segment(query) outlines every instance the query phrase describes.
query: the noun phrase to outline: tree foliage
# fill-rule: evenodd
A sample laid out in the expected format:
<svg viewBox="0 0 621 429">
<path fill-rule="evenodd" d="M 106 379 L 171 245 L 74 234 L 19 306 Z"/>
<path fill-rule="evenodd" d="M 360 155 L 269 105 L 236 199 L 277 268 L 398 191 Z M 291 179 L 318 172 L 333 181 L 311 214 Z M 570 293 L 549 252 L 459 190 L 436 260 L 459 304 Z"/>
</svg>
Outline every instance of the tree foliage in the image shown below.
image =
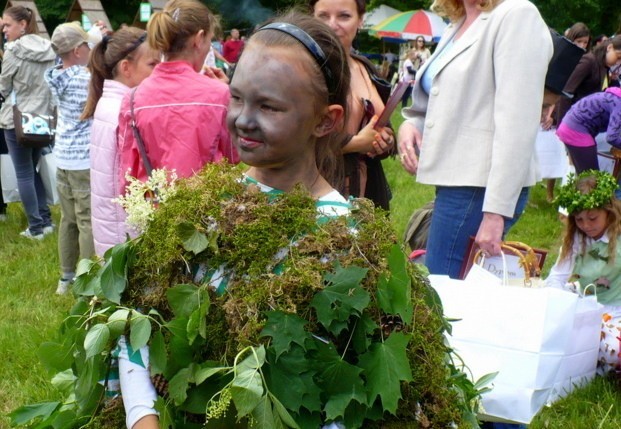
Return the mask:
<svg viewBox="0 0 621 429">
<path fill-rule="evenodd" d="M 554 28 L 561 32 L 577 21 L 585 22 L 589 27 L 593 35 L 602 33 L 610 35 L 618 31 L 621 26 L 621 11 L 618 4 L 618 0 L 530 0 L 538 7 L 549 26 Z M 224 30 L 233 26 L 241 28 L 250 28 L 274 13 L 281 11 L 295 5 L 306 5 L 306 0 L 241 0 L 237 1 L 223 0 L 201 0 L 215 12 L 221 16 Z M 65 21 L 74 0 L 36 0 L 37 6 L 50 33 L 60 23 Z M 132 22 L 139 8 L 140 0 L 104 0 L 102 3 L 114 28 L 124 22 L 128 24 Z M 384 4 L 403 11 L 415 9 L 429 9 L 433 0 L 367 0 L 367 11 Z"/>
</svg>

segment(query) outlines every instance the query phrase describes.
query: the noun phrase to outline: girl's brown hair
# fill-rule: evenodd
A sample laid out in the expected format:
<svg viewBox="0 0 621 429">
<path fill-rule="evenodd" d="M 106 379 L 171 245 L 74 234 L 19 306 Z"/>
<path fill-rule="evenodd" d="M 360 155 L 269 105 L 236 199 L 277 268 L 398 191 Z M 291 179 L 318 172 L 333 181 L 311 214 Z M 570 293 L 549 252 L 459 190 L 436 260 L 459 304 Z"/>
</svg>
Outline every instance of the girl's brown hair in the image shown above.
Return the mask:
<svg viewBox="0 0 621 429">
<path fill-rule="evenodd" d="M 14 20 L 18 22 L 24 20 L 27 24 L 25 30 L 25 34 L 38 34 L 38 28 L 36 20 L 34 13 L 30 8 L 22 6 L 13 6 L 6 9 L 3 13 L 9 16 Z"/>
<path fill-rule="evenodd" d="M 299 51 L 299 58 L 305 62 L 310 75 L 310 79 L 301 80 L 300 85 L 310 85 L 312 92 L 316 94 L 314 102 L 316 112 L 319 113 L 326 105 L 339 105 L 346 109 L 350 85 L 350 71 L 347 61 L 347 56 L 339 40 L 330 28 L 319 20 L 297 10 L 292 11 L 269 22 L 282 22 L 294 25 L 305 31 L 321 48 L 326 58 L 325 63 L 320 66 L 303 45 L 296 39 L 290 35 L 276 30 L 265 30 L 257 31 L 249 40 L 247 50 L 256 44 L 267 47 L 284 47 Z M 315 152 L 317 167 L 324 178 L 335 188 L 340 181 L 342 174 L 342 158 L 340 142 L 344 140 L 342 126 L 339 130 L 317 140 Z M 332 83 L 327 83 L 322 68 L 328 68 Z"/>
<path fill-rule="evenodd" d="M 616 252 L 617 238 L 621 233 L 621 201 L 613 197 L 611 201 L 599 208 L 607 212 L 607 227 L 606 231 L 609 241 L 608 245 L 609 263 L 614 263 Z M 571 256 L 575 238 L 579 236 L 581 240 L 581 251 L 583 255 L 587 250 L 586 242 L 587 236 L 577 226 L 575 218 L 579 211 L 568 215 L 568 217 L 560 256 L 559 260 L 563 260 Z M 597 185 L 597 179 L 593 176 L 587 176 L 576 181 L 576 188 L 581 194 L 586 194 L 595 189 Z"/>
<path fill-rule="evenodd" d="M 566 36 L 570 41 L 575 42 L 576 39 L 584 37 L 588 37 L 589 41 L 587 44 L 587 49 L 590 44 L 591 40 L 591 34 L 589 29 L 587 25 L 582 22 L 577 22 L 571 26 L 568 30 Z"/>
<path fill-rule="evenodd" d="M 432 10 L 441 16 L 449 18 L 453 22 L 457 21 L 465 15 L 465 9 L 462 0 L 435 0 L 431 6 L 431 10 Z M 478 6 L 479 9 L 483 11 L 489 11 L 495 8 L 499 4 L 501 0 L 481 0 Z"/>
<path fill-rule="evenodd" d="M 206 37 L 210 36 L 216 26 L 216 18 L 204 4 L 197 0 L 171 0 L 166 3 L 163 10 L 154 13 L 147 24 L 147 28 L 149 45 L 154 49 L 164 54 L 173 54 L 185 51 L 188 39 L 203 29 Z"/>
<path fill-rule="evenodd" d="M 105 36 L 93 49 L 90 54 L 88 67 L 91 72 L 91 78 L 89 86 L 89 92 L 86 104 L 81 118 L 82 120 L 92 118 L 97 104 L 102 95 L 103 90 L 104 80 L 109 79 L 114 79 L 117 74 L 117 66 L 123 59 L 127 59 L 131 61 L 135 59 L 137 49 L 146 41 L 146 34 L 144 30 L 134 27 L 125 27 L 110 35 Z"/>
<path fill-rule="evenodd" d="M 621 51 L 621 35 L 616 35 L 616 36 L 602 43 L 593 49 L 593 53 L 598 63 L 604 65 L 607 69 L 606 60 L 607 49 L 609 45 L 613 45 L 612 46 L 614 50 Z"/>
</svg>

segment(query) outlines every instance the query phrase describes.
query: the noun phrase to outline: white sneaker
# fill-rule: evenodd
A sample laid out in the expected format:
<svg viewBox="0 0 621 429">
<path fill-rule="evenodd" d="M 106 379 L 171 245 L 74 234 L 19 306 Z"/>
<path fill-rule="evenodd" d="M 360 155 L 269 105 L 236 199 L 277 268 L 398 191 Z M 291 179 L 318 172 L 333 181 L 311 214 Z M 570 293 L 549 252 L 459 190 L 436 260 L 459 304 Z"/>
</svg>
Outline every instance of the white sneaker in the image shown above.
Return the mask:
<svg viewBox="0 0 621 429">
<path fill-rule="evenodd" d="M 53 224 L 51 224 L 51 225 L 43 227 L 42 232 L 43 230 L 43 235 L 45 236 L 53 233 L 55 229 L 55 225 Z"/>
<path fill-rule="evenodd" d="M 38 240 L 43 240 L 44 236 L 44 234 L 43 233 L 37 234 L 32 234 L 30 230 L 28 228 L 20 233 L 20 236 L 31 239 Z"/>
<path fill-rule="evenodd" d="M 58 285 L 56 290 L 56 294 L 61 295 L 63 295 L 67 293 L 73 282 L 73 280 L 71 279 L 65 279 L 61 278 L 58 282 Z"/>
<path fill-rule="evenodd" d="M 7 221 L 7 215 L 5 213 L 1 213 L 3 214 L 0 214 L 0 222 L 4 222 Z"/>
</svg>

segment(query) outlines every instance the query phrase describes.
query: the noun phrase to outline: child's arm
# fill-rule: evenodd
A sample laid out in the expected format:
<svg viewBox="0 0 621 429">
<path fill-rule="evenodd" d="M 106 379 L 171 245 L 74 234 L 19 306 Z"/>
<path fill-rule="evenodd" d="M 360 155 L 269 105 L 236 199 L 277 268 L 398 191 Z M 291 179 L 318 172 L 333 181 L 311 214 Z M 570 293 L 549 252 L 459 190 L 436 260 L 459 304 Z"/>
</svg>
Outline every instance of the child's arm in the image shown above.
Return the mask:
<svg viewBox="0 0 621 429">
<path fill-rule="evenodd" d="M 621 148 L 621 105 L 620 103 L 614 111 L 610 114 L 609 123 L 607 129 L 607 142 L 613 146 L 617 148 Z"/>
<path fill-rule="evenodd" d="M 571 255 L 566 258 L 562 260 L 560 259 L 561 249 L 560 249 L 558 258 L 545 281 L 545 287 L 552 287 L 560 289 L 564 289 L 572 273 L 574 266 L 574 257 Z"/>
<path fill-rule="evenodd" d="M 123 401 L 126 414 L 126 424 L 128 429 L 139 429 L 158 428 L 158 422 L 157 413 L 153 407 L 157 398 L 157 394 L 150 379 L 149 362 L 149 354 L 147 346 L 135 353 L 140 356 L 130 359 L 127 341 L 124 337 L 120 337 L 118 344 L 121 350 L 118 357 L 119 363 L 119 376 Z M 141 364 L 135 362 L 136 358 Z"/>
</svg>

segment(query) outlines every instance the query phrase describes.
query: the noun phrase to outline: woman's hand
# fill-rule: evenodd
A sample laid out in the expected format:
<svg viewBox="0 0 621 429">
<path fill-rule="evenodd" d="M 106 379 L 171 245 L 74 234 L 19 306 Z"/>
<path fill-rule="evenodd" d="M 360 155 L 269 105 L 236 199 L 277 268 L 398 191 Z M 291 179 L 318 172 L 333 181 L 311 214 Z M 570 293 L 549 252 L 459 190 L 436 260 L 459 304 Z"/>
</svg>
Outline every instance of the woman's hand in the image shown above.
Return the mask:
<svg viewBox="0 0 621 429">
<path fill-rule="evenodd" d="M 402 164 L 406 170 L 411 174 L 416 174 L 418 166 L 418 162 L 417 149 L 420 149 L 422 141 L 422 136 L 416 127 L 412 124 L 406 121 L 399 128 L 397 141 L 398 143 L 398 150 Z"/>
<path fill-rule="evenodd" d="M 504 218 L 498 214 L 485 212 L 480 226 L 475 239 L 475 242 L 481 250 L 485 256 L 493 256 L 500 255 L 501 252 L 502 236 L 504 228 Z"/>
<path fill-rule="evenodd" d="M 217 80 L 221 81 L 222 83 L 229 84 L 229 79 L 226 75 L 220 68 L 214 67 L 203 66 L 202 70 L 204 75 Z"/>
<path fill-rule="evenodd" d="M 379 133 L 374 128 L 378 118 L 377 114 L 371 118 L 368 124 L 355 135 L 351 139 L 343 148 L 343 154 L 352 153 L 365 153 L 374 152 L 374 144 L 379 135 Z"/>
<path fill-rule="evenodd" d="M 373 151 L 367 152 L 367 156 L 372 157 L 379 156 L 391 151 L 393 147 L 395 140 L 394 135 L 394 131 L 387 127 L 385 127 L 379 130 L 376 130 L 377 132 L 375 139 L 373 143 Z"/>
</svg>

